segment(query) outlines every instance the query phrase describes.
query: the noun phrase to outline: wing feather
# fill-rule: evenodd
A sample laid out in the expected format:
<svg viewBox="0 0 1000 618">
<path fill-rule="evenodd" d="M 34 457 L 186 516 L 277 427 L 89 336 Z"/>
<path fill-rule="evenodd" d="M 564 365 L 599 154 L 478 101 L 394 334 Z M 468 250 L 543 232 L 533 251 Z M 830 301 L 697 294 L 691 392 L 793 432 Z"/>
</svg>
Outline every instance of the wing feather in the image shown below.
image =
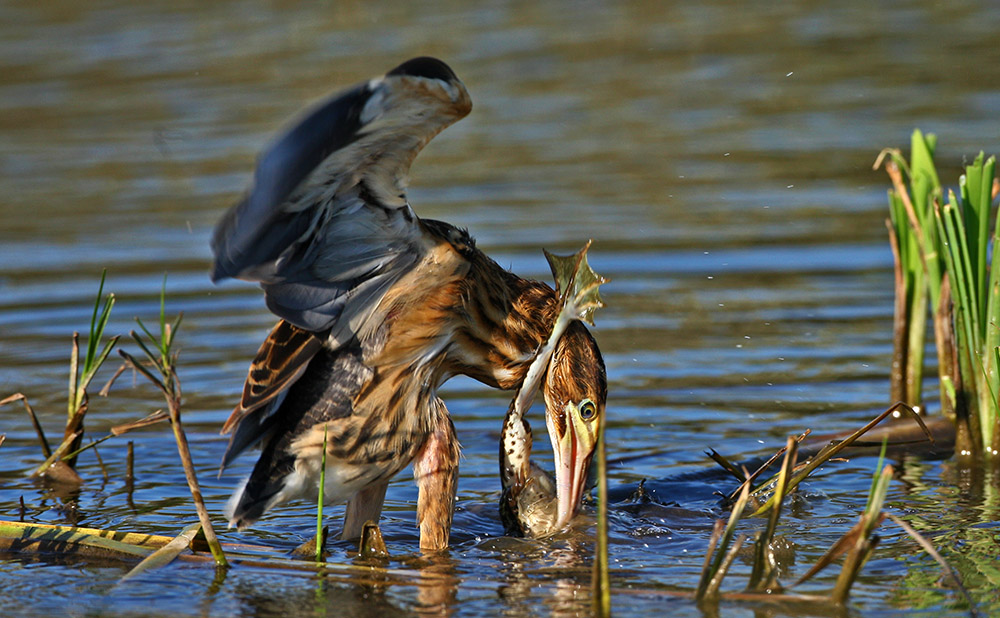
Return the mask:
<svg viewBox="0 0 1000 618">
<path fill-rule="evenodd" d="M 261 282 L 271 311 L 299 328 L 313 332 L 328 331 L 333 345 L 371 333 L 359 332 L 388 289 L 422 259 L 430 245 L 404 194 L 410 166 L 416 155 L 436 134 L 471 111 L 471 101 L 463 84 L 443 62 L 428 58 L 417 58 L 401 65 L 383 77 L 358 85 L 319 104 L 283 134 L 261 155 L 249 194 L 225 215 L 215 229 L 212 245 L 215 256 L 213 280 L 234 277 Z"/>
<path fill-rule="evenodd" d="M 248 372 L 240 404 L 234 410 L 223 426 L 221 434 L 233 433 L 222 462 L 223 469 L 244 450 L 256 443 L 265 435 L 270 424 L 269 419 L 279 407 L 288 388 L 300 378 L 313 358 L 322 347 L 322 339 L 285 321 L 279 321 L 260 348 Z"/>
</svg>

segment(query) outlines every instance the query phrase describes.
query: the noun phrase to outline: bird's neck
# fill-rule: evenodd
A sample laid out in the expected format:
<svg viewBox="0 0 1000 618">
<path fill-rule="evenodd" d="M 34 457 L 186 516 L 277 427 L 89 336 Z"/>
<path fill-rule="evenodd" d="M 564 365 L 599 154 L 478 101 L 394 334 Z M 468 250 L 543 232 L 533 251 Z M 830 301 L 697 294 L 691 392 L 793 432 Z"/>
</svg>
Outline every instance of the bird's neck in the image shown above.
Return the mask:
<svg viewBox="0 0 1000 618">
<path fill-rule="evenodd" d="M 471 376 L 489 385 L 508 390 L 517 388 L 523 380 L 538 348 L 548 337 L 557 312 L 556 293 L 544 283 L 521 278 L 504 269 L 483 254 L 479 254 L 480 259 L 474 259 L 469 274 L 463 281 L 462 305 L 456 309 L 465 314 L 466 319 L 457 321 L 465 326 L 456 334 L 458 339 L 453 361 L 457 365 L 456 372 Z"/>
</svg>

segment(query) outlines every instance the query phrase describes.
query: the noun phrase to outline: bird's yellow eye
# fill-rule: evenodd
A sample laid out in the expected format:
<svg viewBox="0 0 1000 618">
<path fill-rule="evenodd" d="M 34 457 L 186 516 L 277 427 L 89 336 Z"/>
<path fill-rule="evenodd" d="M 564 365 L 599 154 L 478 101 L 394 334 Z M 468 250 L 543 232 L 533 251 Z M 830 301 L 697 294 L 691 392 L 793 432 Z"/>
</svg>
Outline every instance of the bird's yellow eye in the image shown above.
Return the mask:
<svg viewBox="0 0 1000 618">
<path fill-rule="evenodd" d="M 595 418 L 597 414 L 597 409 L 595 404 L 591 400 L 587 399 L 582 401 L 579 407 L 579 411 L 581 418 L 585 421 L 589 421 Z"/>
</svg>

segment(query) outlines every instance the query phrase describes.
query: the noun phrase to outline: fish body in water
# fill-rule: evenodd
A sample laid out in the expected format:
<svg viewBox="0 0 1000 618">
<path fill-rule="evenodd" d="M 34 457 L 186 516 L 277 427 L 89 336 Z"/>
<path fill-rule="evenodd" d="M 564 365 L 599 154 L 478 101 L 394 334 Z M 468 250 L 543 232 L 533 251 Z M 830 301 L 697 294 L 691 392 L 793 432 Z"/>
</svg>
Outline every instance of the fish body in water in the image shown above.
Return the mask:
<svg viewBox="0 0 1000 618">
<path fill-rule="evenodd" d="M 553 476 L 531 461 L 532 437 L 531 427 L 516 405 L 517 397 L 512 401 L 504 420 L 499 448 L 501 487 L 500 514 L 507 535 L 537 538 L 546 537 L 564 528 L 579 510 L 591 471 L 591 460 L 596 449 L 598 426 L 604 413 L 606 397 L 606 381 L 602 358 L 595 356 L 577 367 L 572 374 L 563 375 L 552 366 L 542 390 L 546 399 L 546 422 L 553 449 L 553 457 L 557 472 Z M 579 340 L 591 337 L 580 323 L 573 323 L 557 344 L 553 358 L 558 359 L 564 346 L 582 347 Z M 592 380 L 572 379 L 588 373 L 595 374 Z M 587 386 L 588 381 L 599 385 L 596 391 Z M 561 385 L 558 391 L 553 385 Z"/>
<path fill-rule="evenodd" d="M 544 537 L 563 529 L 578 512 L 585 489 L 607 398 L 607 382 L 604 361 L 592 336 L 580 320 L 592 323 L 591 316 L 596 308 L 603 306 L 597 290 L 606 280 L 590 269 L 586 259 L 589 244 L 572 256 L 561 257 L 545 252 L 557 284 L 557 293 L 561 307 L 548 340 L 540 347 L 508 409 L 501 434 L 499 457 L 502 491 L 499 509 L 506 533 L 515 536 Z M 554 477 L 530 461 L 532 446 L 531 429 L 524 415 L 540 385 L 545 400 L 546 425 L 553 449 Z"/>
<path fill-rule="evenodd" d="M 556 484 L 552 475 L 530 460 L 532 444 L 531 429 L 526 420 L 516 416 L 512 405 L 505 418 L 500 443 L 500 457 L 502 490 L 500 502 L 500 514 L 506 535 L 539 538 L 551 535 L 558 530 L 558 501 Z"/>
</svg>

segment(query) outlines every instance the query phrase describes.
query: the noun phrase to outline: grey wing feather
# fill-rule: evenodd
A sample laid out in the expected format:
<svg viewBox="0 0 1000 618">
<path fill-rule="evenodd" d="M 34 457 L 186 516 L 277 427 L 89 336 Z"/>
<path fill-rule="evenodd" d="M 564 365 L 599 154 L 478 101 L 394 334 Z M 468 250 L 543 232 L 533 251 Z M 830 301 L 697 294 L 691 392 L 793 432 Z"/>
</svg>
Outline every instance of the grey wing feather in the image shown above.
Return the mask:
<svg viewBox="0 0 1000 618">
<path fill-rule="evenodd" d="M 215 258 L 213 280 L 234 277 L 261 282 L 270 310 L 298 327 L 315 332 L 331 329 L 330 341 L 342 342 L 359 333 L 387 290 L 421 260 L 427 244 L 422 227 L 404 198 L 410 163 L 427 142 L 447 126 L 466 115 L 472 107 L 466 89 L 445 64 L 430 59 L 414 59 L 381 78 L 357 86 L 320 104 L 284 133 L 261 155 L 249 194 L 222 218 L 211 239 Z"/>
<path fill-rule="evenodd" d="M 228 277 L 241 277 L 249 266 L 273 261 L 291 244 L 300 238 L 311 224 L 309 212 L 290 212 L 276 208 L 290 196 L 293 191 L 330 153 L 351 143 L 359 137 L 361 111 L 371 92 L 367 84 L 354 88 L 317 106 L 270 146 L 261 156 L 255 171 L 253 188 L 240 204 L 229 210 L 214 230 L 212 246 L 216 259 L 212 275 L 213 282 Z"/>
</svg>

